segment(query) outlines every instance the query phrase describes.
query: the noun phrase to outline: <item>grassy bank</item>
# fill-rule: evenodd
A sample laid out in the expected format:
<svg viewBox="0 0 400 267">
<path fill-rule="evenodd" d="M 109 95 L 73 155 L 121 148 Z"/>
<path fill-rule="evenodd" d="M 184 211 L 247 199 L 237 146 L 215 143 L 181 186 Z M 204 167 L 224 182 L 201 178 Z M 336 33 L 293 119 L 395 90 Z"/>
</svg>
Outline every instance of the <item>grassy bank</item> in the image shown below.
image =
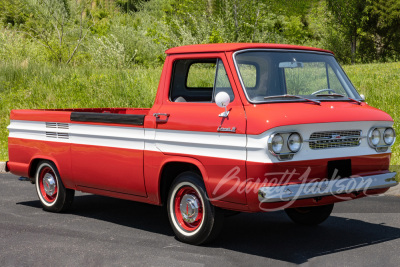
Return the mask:
<svg viewBox="0 0 400 267">
<path fill-rule="evenodd" d="M 152 107 L 161 72 L 161 67 L 153 68 L 141 68 L 120 70 L 116 69 L 95 69 L 88 67 L 60 67 L 39 65 L 23 62 L 21 63 L 0 64 L 0 161 L 7 160 L 7 140 L 8 132 L 6 128 L 9 123 L 9 114 L 11 109 L 59 108 L 107 107 Z"/>
<path fill-rule="evenodd" d="M 16 63 L 0 63 L 0 160 L 7 160 L 7 138 L 8 132 L 6 127 L 9 123 L 9 113 L 11 109 L 40 108 L 71 108 L 94 107 L 150 107 L 153 102 L 161 72 L 161 67 L 151 68 L 140 68 L 119 70 L 115 69 L 95 69 L 88 67 L 57 67 L 50 65 L 40 65 L 27 62 L 20 62 Z M 387 63 L 385 64 L 376 64 L 345 66 L 345 70 L 360 93 L 364 94 L 369 104 L 387 112 L 394 118 L 396 131 L 400 134 L 400 108 L 400 63 Z M 400 150 L 397 142 L 393 149 L 394 153 L 392 163 L 400 166 Z"/>
<path fill-rule="evenodd" d="M 394 120 L 394 127 L 397 134 L 400 134 L 400 62 L 394 63 L 367 64 L 359 65 L 353 65 L 343 66 L 346 72 L 356 88 L 360 93 L 365 95 L 367 103 L 372 106 L 383 110 L 392 116 Z M 400 165 L 400 150 L 399 141 L 398 139 L 392 149 L 393 153 L 391 164 L 394 165 Z"/>
</svg>

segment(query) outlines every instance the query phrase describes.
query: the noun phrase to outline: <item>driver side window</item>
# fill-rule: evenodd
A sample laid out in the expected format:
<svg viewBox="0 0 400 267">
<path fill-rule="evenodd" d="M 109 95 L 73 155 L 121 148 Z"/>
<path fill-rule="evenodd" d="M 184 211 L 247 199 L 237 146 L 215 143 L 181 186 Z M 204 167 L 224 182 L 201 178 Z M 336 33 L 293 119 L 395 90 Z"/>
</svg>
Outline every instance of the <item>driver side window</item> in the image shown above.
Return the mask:
<svg viewBox="0 0 400 267">
<path fill-rule="evenodd" d="M 231 101 L 233 101 L 234 97 L 233 91 L 224 66 L 222 60 L 218 59 L 182 59 L 174 62 L 173 76 L 172 77 L 170 92 L 170 101 L 175 102 L 204 102 L 209 103 L 214 102 L 215 96 L 218 93 L 224 91 L 230 96 Z"/>
</svg>

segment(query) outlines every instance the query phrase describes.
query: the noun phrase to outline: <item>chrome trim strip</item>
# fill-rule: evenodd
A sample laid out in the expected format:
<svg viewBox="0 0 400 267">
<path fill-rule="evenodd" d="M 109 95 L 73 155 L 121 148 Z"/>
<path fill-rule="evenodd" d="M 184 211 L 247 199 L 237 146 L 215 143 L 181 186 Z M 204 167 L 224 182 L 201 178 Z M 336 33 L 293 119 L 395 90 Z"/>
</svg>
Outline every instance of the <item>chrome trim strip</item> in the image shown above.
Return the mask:
<svg viewBox="0 0 400 267">
<path fill-rule="evenodd" d="M 386 188 L 395 186 L 399 183 L 393 178 L 396 176 L 396 172 L 391 172 L 389 173 L 359 177 L 338 179 L 312 183 L 307 183 L 278 186 L 261 187 L 258 191 L 258 198 L 260 202 L 264 203 L 264 202 L 268 203 L 294 200 L 317 197 L 336 195 L 362 191 L 373 189 Z"/>
<path fill-rule="evenodd" d="M 366 138 L 365 136 L 346 136 L 348 137 L 334 138 L 336 139 L 332 138 L 328 139 L 329 138 L 323 139 L 324 138 L 309 140 L 311 139 L 304 140 L 304 142 L 309 142 L 326 141 L 339 140 L 343 140 L 359 138 L 359 139 Z"/>
</svg>

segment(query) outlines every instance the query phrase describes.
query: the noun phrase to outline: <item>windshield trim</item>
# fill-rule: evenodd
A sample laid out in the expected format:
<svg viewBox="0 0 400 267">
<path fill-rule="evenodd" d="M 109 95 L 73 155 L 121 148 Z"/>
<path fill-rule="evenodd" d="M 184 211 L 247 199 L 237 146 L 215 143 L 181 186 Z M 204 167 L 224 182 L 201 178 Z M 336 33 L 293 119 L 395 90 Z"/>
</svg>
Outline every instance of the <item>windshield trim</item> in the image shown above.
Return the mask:
<svg viewBox="0 0 400 267">
<path fill-rule="evenodd" d="M 269 103 L 267 104 L 280 103 L 307 103 L 314 104 L 304 99 L 295 99 L 297 98 L 289 99 L 290 98 L 283 99 L 285 98 L 277 100 L 261 101 L 254 101 L 250 103 L 253 104 L 264 104 Z M 321 102 L 346 102 L 353 103 L 357 104 L 357 103 L 350 99 L 346 98 L 347 99 L 339 99 L 341 100 L 335 99 L 323 99 L 317 101 Z"/>
<path fill-rule="evenodd" d="M 264 51 L 273 52 L 283 52 L 294 53 L 298 52 L 303 53 L 307 53 L 325 55 L 333 57 L 336 61 L 336 59 L 332 53 L 317 51 L 308 50 L 288 49 L 273 49 L 263 48 L 265 49 L 257 48 L 252 49 L 245 49 L 234 52 L 232 56 L 235 67 L 236 73 L 239 79 L 242 89 L 245 94 L 247 101 L 252 104 L 273 103 L 277 103 L 276 101 L 266 100 L 255 101 L 250 99 L 247 93 L 246 86 L 245 88 L 244 83 L 240 74 L 239 68 L 236 60 L 236 56 L 241 53 L 250 52 L 266 52 Z M 348 102 L 349 99 L 318 99 L 318 101 L 327 101 L 332 102 L 330 101 L 343 102 Z M 295 101 L 286 99 L 286 101 L 279 101 L 280 103 L 295 102 L 306 102 L 299 99 L 295 99 Z M 355 88 L 339 63 L 337 63 L 353 87 L 355 90 Z M 364 100 L 356 100 L 359 101 L 364 102 Z"/>
</svg>

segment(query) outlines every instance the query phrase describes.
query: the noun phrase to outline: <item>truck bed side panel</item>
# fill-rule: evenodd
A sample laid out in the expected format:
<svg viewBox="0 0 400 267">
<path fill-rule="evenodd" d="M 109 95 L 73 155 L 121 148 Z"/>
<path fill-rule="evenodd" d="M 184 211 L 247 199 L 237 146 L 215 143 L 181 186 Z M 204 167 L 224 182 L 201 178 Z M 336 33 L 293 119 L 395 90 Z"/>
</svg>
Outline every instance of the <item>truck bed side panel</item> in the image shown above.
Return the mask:
<svg viewBox="0 0 400 267">
<path fill-rule="evenodd" d="M 146 196 L 143 173 L 144 130 L 143 125 L 144 117 L 148 110 L 140 110 L 135 113 L 132 109 L 125 113 L 123 109 L 113 110 L 95 110 L 89 109 L 82 112 L 59 110 L 55 111 L 45 110 L 24 110 L 12 111 L 9 129 L 9 166 L 12 173 L 23 176 L 29 176 L 29 169 L 34 159 L 46 159 L 54 162 L 59 170 L 63 182 L 66 187 L 75 189 L 77 185 L 100 190 L 117 192 L 141 196 Z M 75 113 L 75 121 L 71 121 L 71 113 Z M 114 114 L 109 111 L 116 111 Z"/>
</svg>

